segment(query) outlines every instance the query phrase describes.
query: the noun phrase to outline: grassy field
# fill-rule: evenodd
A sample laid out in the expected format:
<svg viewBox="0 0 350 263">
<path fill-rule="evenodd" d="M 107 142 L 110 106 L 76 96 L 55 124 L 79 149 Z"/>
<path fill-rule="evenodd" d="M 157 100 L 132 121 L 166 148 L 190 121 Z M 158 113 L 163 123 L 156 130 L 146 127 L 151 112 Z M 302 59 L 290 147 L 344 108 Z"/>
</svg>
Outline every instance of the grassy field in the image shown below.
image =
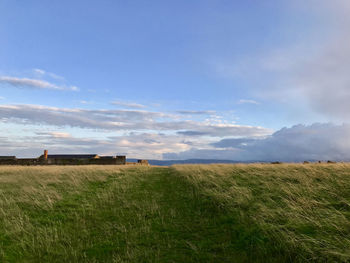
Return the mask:
<svg viewBox="0 0 350 263">
<path fill-rule="evenodd" d="M 350 262 L 350 164 L 294 164 L 272 165 L 253 164 L 249 165 L 180 165 L 171 167 L 111 166 L 0 167 L 0 262 Z"/>
</svg>

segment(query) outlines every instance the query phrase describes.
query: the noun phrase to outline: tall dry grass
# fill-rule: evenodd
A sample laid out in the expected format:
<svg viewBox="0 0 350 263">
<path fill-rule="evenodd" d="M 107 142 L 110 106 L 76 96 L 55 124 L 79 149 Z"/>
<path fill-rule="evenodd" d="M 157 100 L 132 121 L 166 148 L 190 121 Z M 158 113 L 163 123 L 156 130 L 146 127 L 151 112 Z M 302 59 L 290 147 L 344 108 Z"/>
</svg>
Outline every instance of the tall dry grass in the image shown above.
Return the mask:
<svg viewBox="0 0 350 263">
<path fill-rule="evenodd" d="M 107 189 L 99 193 L 96 189 L 111 178 L 117 181 L 128 168 L 120 166 L 39 166 L 35 167 L 7 166 L 0 166 L 0 262 L 45 262 L 47 254 L 54 260 L 54 254 L 67 254 L 62 258 L 58 257 L 58 262 L 78 262 L 81 257 L 78 253 L 85 245 L 79 246 L 78 233 L 80 231 L 90 231 L 84 228 L 85 217 L 90 218 L 96 210 L 99 202 L 103 203 L 109 194 L 113 197 L 113 193 Z M 67 227 L 73 221 L 73 225 Z M 123 185 L 119 185 L 122 190 Z M 141 171 L 142 167 L 137 169 Z"/>
<path fill-rule="evenodd" d="M 177 165 L 169 168 L 132 166 L 92 166 L 0 167 L 0 262 L 350 262 L 350 164 L 286 164 L 278 165 L 254 164 L 249 165 Z"/>
<path fill-rule="evenodd" d="M 293 258 L 303 261 L 332 262 L 350 262 L 350 164 L 339 164 L 283 164 L 277 165 L 261 164 L 239 165 L 178 165 L 174 166 L 177 172 L 197 188 L 200 193 L 215 200 L 216 203 L 224 209 L 238 214 L 242 224 L 252 224 L 263 232 L 263 238 L 267 237 L 274 246 L 278 247 Z M 270 249 L 261 244 L 260 250 Z"/>
</svg>

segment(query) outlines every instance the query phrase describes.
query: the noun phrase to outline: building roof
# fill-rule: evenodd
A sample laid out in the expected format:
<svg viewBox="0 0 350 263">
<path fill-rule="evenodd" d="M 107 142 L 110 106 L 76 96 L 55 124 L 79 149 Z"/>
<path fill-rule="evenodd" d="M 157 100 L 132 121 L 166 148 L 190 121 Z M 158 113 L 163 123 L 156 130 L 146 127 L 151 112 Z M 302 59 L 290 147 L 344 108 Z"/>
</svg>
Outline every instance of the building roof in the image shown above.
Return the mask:
<svg viewBox="0 0 350 263">
<path fill-rule="evenodd" d="M 96 154 L 56 154 L 54 155 L 48 155 L 48 159 L 92 159 L 98 157 L 98 155 Z"/>
</svg>

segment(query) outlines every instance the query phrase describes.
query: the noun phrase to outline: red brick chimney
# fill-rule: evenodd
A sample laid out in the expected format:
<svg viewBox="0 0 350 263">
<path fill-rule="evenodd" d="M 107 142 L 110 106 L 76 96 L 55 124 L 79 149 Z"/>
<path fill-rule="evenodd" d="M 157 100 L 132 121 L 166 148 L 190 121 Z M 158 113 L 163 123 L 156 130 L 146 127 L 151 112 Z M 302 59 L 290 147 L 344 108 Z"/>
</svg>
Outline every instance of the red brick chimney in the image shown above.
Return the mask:
<svg viewBox="0 0 350 263">
<path fill-rule="evenodd" d="M 48 157 L 48 150 L 44 150 L 44 160 L 47 161 Z"/>
</svg>

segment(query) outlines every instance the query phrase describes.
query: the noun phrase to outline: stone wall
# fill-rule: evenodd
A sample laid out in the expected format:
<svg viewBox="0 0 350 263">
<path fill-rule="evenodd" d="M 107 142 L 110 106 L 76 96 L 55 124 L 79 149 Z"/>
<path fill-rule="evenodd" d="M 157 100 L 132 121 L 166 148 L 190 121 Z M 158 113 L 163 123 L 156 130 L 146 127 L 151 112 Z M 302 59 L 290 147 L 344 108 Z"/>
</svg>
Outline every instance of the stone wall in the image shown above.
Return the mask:
<svg viewBox="0 0 350 263">
<path fill-rule="evenodd" d="M 91 159 L 63 158 L 50 158 L 46 160 L 42 157 L 38 158 L 30 158 L 0 159 L 0 165 L 126 165 L 126 156 L 117 156 L 115 157 L 104 157 L 96 159 L 93 158 Z"/>
<path fill-rule="evenodd" d="M 40 165 L 45 164 L 43 161 L 38 158 L 23 158 L 17 159 L 17 158 L 15 159 L 0 159 L 0 165 Z"/>
</svg>

